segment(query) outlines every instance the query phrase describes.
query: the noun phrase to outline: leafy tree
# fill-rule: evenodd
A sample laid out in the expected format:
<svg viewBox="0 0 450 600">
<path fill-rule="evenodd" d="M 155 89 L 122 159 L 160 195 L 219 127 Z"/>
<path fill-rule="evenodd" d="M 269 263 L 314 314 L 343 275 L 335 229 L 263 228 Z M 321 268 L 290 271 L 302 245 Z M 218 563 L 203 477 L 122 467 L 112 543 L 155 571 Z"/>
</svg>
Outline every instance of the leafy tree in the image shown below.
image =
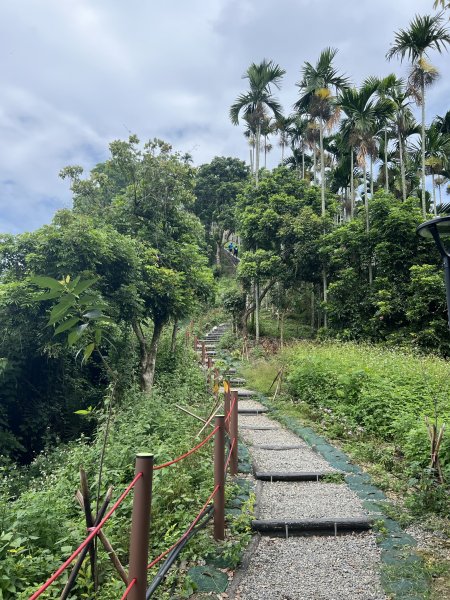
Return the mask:
<svg viewBox="0 0 450 600">
<path fill-rule="evenodd" d="M 153 384 L 158 346 L 163 328 L 171 319 L 175 321 L 188 315 L 200 301 L 208 297 L 211 291 L 212 277 L 204 251 L 204 230 L 199 220 L 192 212 L 195 203 L 194 188 L 194 171 L 185 157 L 173 152 L 170 145 L 156 139 L 148 142 L 141 150 L 137 136 L 131 136 L 128 141 L 116 141 L 110 144 L 111 158 L 93 169 L 89 178 L 85 180 L 78 179 L 72 182 L 74 197 L 74 209 L 76 213 L 92 215 L 117 231 L 140 244 L 140 276 L 124 290 L 122 308 L 136 336 L 140 351 L 140 380 L 142 389 L 149 392 Z"/>
<path fill-rule="evenodd" d="M 207 233 L 214 242 L 216 249 L 216 263 L 220 267 L 220 252 L 225 230 L 236 230 L 235 216 L 234 212 L 237 196 L 242 189 L 244 184 L 248 179 L 249 173 L 248 168 L 242 160 L 229 157 L 215 157 L 210 163 L 200 166 L 197 172 L 195 180 L 195 194 L 196 198 L 193 210 L 203 223 Z"/>
</svg>

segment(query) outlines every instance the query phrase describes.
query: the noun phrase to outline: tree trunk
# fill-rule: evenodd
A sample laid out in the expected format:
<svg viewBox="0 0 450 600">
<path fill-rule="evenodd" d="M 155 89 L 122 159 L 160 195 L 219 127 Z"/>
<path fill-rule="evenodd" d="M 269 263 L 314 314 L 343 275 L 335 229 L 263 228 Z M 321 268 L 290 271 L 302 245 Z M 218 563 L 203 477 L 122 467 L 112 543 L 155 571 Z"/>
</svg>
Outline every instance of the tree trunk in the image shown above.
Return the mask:
<svg viewBox="0 0 450 600">
<path fill-rule="evenodd" d="M 399 150 L 400 168 L 401 172 L 402 190 L 402 195 L 403 201 L 406 201 L 406 179 L 404 159 L 403 144 L 402 135 L 401 137 L 400 129 L 398 132 L 399 146 Z"/>
<path fill-rule="evenodd" d="M 321 211 L 322 217 L 325 216 L 325 176 L 324 159 L 323 136 L 323 122 L 321 118 L 319 121 L 319 127 L 320 149 L 321 175 Z"/>
<path fill-rule="evenodd" d="M 315 186 L 317 184 L 316 169 L 317 171 L 316 158 L 316 145 L 314 142 L 313 149 L 313 182 Z"/>
<path fill-rule="evenodd" d="M 284 160 L 284 143 L 281 143 L 281 161 L 283 164 Z"/>
<path fill-rule="evenodd" d="M 258 187 L 259 181 L 259 168 L 260 148 L 261 128 L 260 124 L 257 125 L 256 138 L 255 160 L 255 179 L 256 187 Z"/>
<path fill-rule="evenodd" d="M 436 201 L 435 184 L 435 174 L 433 169 L 432 174 L 432 186 L 433 198 L 434 216 L 437 216 L 437 205 Z"/>
<path fill-rule="evenodd" d="M 140 350 L 140 384 L 141 390 L 147 393 L 151 391 L 153 385 L 158 345 L 162 331 L 164 326 L 164 322 L 154 321 L 154 328 L 150 344 L 148 344 L 143 333 L 141 325 L 137 322 L 133 323 L 133 329 L 138 339 Z"/>
<path fill-rule="evenodd" d="M 216 265 L 218 268 L 219 270 L 221 267 L 221 248 L 220 243 L 216 241 Z"/>
<path fill-rule="evenodd" d="M 305 177 L 305 153 L 303 149 L 302 154 L 302 178 L 304 181 Z"/>
<path fill-rule="evenodd" d="M 422 185 L 422 215 L 425 220 L 426 218 L 426 201 L 425 188 L 426 184 L 425 175 L 425 91 L 424 78 L 422 73 L 421 89 L 422 99 L 422 111 L 421 136 L 422 146 L 421 150 L 422 156 L 422 171 L 421 175 Z"/>
<path fill-rule="evenodd" d="M 257 346 L 259 344 L 260 330 L 260 318 L 259 320 L 260 314 L 260 300 L 259 281 L 256 281 L 255 284 L 255 342 Z"/>
<path fill-rule="evenodd" d="M 267 154 L 267 136 L 264 136 L 264 167 L 266 170 Z"/>
<path fill-rule="evenodd" d="M 370 185 L 371 195 L 371 199 L 373 198 L 374 190 L 373 168 L 373 158 L 371 155 L 370 160 Z"/>
<path fill-rule="evenodd" d="M 323 326 L 326 330 L 327 326 L 327 310 L 326 306 L 327 298 L 327 275 L 324 267 L 322 272 L 323 290 L 323 299 L 324 303 L 323 316 Z"/>
<path fill-rule="evenodd" d="M 351 156 L 351 180 L 350 178 L 351 186 L 351 207 L 350 214 L 352 219 L 353 219 L 355 206 L 355 201 L 354 180 L 354 154 L 353 147 L 350 148 Z"/>
<path fill-rule="evenodd" d="M 363 165 L 363 181 L 364 203 L 365 207 L 366 227 L 366 232 L 368 235 L 369 231 L 369 218 L 368 197 L 367 190 L 366 169 L 366 161 L 364 156 Z"/>
<path fill-rule="evenodd" d="M 389 191 L 388 172 L 388 150 L 387 146 L 388 142 L 387 132 L 387 128 L 385 126 L 384 133 L 384 150 L 385 172 L 385 190 L 388 194 Z"/>
</svg>

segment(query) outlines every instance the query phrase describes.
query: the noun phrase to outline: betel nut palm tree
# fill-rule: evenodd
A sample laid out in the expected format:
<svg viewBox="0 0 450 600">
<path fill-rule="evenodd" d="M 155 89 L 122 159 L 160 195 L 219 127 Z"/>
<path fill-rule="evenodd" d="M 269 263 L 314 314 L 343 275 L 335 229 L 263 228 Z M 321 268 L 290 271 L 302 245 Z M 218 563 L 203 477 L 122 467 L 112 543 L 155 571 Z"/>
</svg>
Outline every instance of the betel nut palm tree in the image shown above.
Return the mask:
<svg viewBox="0 0 450 600">
<path fill-rule="evenodd" d="M 417 104 L 421 106 L 422 111 L 421 128 L 421 147 L 422 151 L 421 162 L 421 175 L 422 209 L 423 217 L 426 219 L 425 181 L 425 90 L 427 86 L 431 85 L 437 76 L 437 71 L 426 59 L 428 52 L 433 49 L 441 53 L 450 42 L 450 32 L 443 24 L 443 17 L 441 13 L 433 16 L 428 15 L 422 16 L 416 15 L 410 24 L 408 29 L 398 31 L 395 35 L 395 40 L 386 56 L 389 60 L 395 56 L 399 56 L 401 61 L 406 57 L 411 61 L 412 67 L 408 82 L 411 89 L 414 94 Z"/>
<path fill-rule="evenodd" d="M 280 89 L 281 81 L 286 71 L 272 61 L 267 61 L 265 58 L 260 64 L 252 63 L 243 76 L 243 78 L 248 80 L 250 90 L 240 95 L 230 109 L 230 116 L 231 122 L 235 125 L 239 125 L 239 116 L 242 111 L 244 118 L 248 121 L 250 118 L 255 124 L 256 136 L 255 161 L 255 181 L 258 186 L 261 131 L 262 124 L 268 113 L 272 113 L 275 119 L 280 119 L 282 116 L 282 107 L 272 93 L 272 86 Z"/>
<path fill-rule="evenodd" d="M 319 120 L 319 133 L 321 180 L 321 216 L 325 217 L 325 167 L 323 141 L 325 127 L 330 127 L 337 122 L 339 115 L 333 102 L 333 93 L 348 86 L 348 79 L 339 73 L 332 63 L 337 53 L 337 49 L 328 47 L 322 51 L 314 67 L 310 62 L 305 62 L 301 72 L 302 79 L 296 84 L 299 88 L 300 98 L 293 106 L 300 111 L 307 111 L 313 118 Z M 325 304 L 327 300 L 327 276 L 324 268 L 322 273 L 323 285 L 323 297 Z M 324 317 L 324 327 L 327 328 L 327 315 L 325 310 Z"/>
<path fill-rule="evenodd" d="M 302 79 L 296 84 L 299 88 L 301 96 L 294 106 L 298 111 L 307 111 L 313 118 L 317 118 L 319 122 L 319 135 L 321 170 L 321 183 L 322 217 L 325 213 L 325 187 L 324 158 L 323 140 L 325 127 L 333 125 L 339 116 L 333 101 L 333 93 L 348 87 L 348 78 L 340 74 L 334 66 L 333 61 L 337 53 L 337 49 L 331 48 L 326 48 L 321 53 L 315 66 L 306 61 L 301 71 Z"/>
</svg>

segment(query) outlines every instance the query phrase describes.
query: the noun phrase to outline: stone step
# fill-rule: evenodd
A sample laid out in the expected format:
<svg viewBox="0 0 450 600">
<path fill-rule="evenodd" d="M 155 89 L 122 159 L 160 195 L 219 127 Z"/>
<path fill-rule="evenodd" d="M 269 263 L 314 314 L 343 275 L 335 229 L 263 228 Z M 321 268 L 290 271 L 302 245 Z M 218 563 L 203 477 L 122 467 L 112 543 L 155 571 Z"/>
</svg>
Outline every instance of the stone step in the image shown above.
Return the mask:
<svg viewBox="0 0 450 600">
<path fill-rule="evenodd" d="M 252 520 L 252 529 L 264 535 L 279 535 L 287 537 L 295 535 L 308 535 L 327 534 L 336 535 L 346 533 L 362 532 L 371 529 L 373 525 L 373 520 L 363 517 L 356 517 L 352 518 L 323 518 L 307 519 L 285 520 Z"/>
<path fill-rule="evenodd" d="M 264 414 L 270 411 L 266 408 L 265 407 L 260 409 L 254 408 L 238 408 L 238 414 L 247 415 L 257 416 L 261 414 Z"/>
<path fill-rule="evenodd" d="M 242 378 L 230 378 L 229 381 L 231 385 L 236 387 L 237 386 L 244 385 L 246 384 L 246 380 Z"/>
<path fill-rule="evenodd" d="M 325 473 L 321 471 L 294 471 L 290 472 L 268 471 L 261 471 L 256 467 L 254 470 L 254 475 L 256 479 L 263 481 L 317 481 L 321 480 L 325 475 L 329 475 L 329 473 Z"/>
</svg>

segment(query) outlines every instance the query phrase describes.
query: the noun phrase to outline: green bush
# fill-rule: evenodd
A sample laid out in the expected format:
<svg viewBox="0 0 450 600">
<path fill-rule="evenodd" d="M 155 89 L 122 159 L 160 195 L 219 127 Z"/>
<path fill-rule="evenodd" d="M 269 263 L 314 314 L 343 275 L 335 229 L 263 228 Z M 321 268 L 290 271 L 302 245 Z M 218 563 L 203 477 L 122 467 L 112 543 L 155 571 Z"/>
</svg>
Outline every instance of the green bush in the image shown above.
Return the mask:
<svg viewBox="0 0 450 600">
<path fill-rule="evenodd" d="M 6 470 L 0 486 L 0 598 L 25 600 L 67 557 L 86 535 L 83 515 L 73 496 L 79 485 L 79 469 L 82 465 L 86 470 L 94 498 L 98 463 L 105 424 L 104 416 L 99 414 L 100 427 L 91 440 L 85 437 L 40 455 L 29 468 Z M 188 451 L 197 441 L 198 421 L 176 409 L 175 404 L 190 406 L 199 414 L 206 415 L 210 409 L 212 400 L 206 391 L 204 377 L 194 361 L 193 351 L 184 349 L 182 343 L 169 361 L 169 342 L 164 341 L 158 363 L 161 369 L 170 363 L 171 369 L 160 370 L 158 380 L 150 397 L 136 390 L 129 390 L 115 408 L 105 461 L 102 495 L 109 485 L 114 485 L 114 500 L 133 478 L 135 454 L 140 451 L 152 451 L 157 465 Z M 152 512 L 151 557 L 157 556 L 182 534 L 213 489 L 212 446 L 208 445 L 178 464 L 156 472 L 154 478 Z M 128 497 L 104 528 L 124 565 L 128 564 L 128 542 L 132 499 Z M 99 600 L 116 600 L 123 592 L 123 587 L 101 547 L 99 555 L 101 590 L 95 597 Z M 83 568 L 72 596 L 76 598 L 93 598 L 88 570 Z M 59 598 L 66 574 L 46 592 L 45 598 Z M 198 541 L 195 537 L 184 551 L 184 558 L 199 554 Z M 202 538 L 202 552 L 206 544 Z"/>
<path fill-rule="evenodd" d="M 349 343 L 326 342 L 322 344 L 303 343 L 298 345 L 290 352 L 287 379 L 289 392 L 297 399 L 306 402 L 322 413 L 325 420 L 342 434 L 369 436 L 380 439 L 384 443 L 393 444 L 398 450 L 398 456 L 404 458 L 410 474 L 415 475 L 430 464 L 430 446 L 424 420 L 425 416 L 440 423 L 450 423 L 450 366 L 445 360 L 389 350 L 374 346 Z M 441 462 L 445 475 L 450 479 L 450 436 L 445 433 L 441 451 Z"/>
</svg>

